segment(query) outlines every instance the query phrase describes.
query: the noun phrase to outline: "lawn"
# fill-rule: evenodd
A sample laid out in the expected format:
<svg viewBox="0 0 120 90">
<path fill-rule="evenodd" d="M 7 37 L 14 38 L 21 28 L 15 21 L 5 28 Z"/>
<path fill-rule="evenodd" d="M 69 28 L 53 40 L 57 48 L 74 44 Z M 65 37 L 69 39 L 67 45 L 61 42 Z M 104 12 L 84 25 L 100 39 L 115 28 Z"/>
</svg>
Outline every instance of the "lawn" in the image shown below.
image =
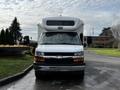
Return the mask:
<svg viewBox="0 0 120 90">
<path fill-rule="evenodd" d="M 120 57 L 120 50 L 119 49 L 107 48 L 90 48 L 88 49 L 96 53 L 97 54 L 111 56 L 116 57 Z"/>
<path fill-rule="evenodd" d="M 17 74 L 18 73 L 22 71 L 28 67 L 28 66 L 32 64 L 33 60 L 32 61 L 33 57 L 34 56 L 25 55 L 23 56 L 12 56 L 4 57 L 0 57 L 0 79 L 7 77 L 11 75 Z"/>
</svg>

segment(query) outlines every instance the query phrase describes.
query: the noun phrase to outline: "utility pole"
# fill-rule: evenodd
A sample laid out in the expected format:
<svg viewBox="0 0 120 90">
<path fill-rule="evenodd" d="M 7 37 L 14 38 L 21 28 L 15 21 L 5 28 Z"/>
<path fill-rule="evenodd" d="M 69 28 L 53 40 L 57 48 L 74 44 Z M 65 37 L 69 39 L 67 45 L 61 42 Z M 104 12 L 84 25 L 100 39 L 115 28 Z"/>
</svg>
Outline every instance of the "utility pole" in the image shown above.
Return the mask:
<svg viewBox="0 0 120 90">
<path fill-rule="evenodd" d="M 92 36 L 94 36 L 94 28 L 92 28 Z"/>
<path fill-rule="evenodd" d="M 92 29 L 92 44 L 94 47 L 94 42 L 93 44 L 94 38 L 94 26 Z"/>
</svg>

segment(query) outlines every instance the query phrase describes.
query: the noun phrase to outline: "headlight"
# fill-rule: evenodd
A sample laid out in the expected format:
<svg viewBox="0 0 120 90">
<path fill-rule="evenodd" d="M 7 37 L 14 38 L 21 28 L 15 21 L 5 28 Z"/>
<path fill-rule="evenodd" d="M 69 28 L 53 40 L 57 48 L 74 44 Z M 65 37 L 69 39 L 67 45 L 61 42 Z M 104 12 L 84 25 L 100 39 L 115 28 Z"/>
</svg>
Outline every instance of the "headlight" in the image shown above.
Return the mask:
<svg viewBox="0 0 120 90">
<path fill-rule="evenodd" d="M 80 52 L 78 52 L 74 53 L 74 56 L 83 56 L 84 54 L 84 52 L 82 51 Z"/>
<path fill-rule="evenodd" d="M 35 55 L 38 56 L 44 56 L 44 53 L 42 52 L 36 51 Z"/>
</svg>

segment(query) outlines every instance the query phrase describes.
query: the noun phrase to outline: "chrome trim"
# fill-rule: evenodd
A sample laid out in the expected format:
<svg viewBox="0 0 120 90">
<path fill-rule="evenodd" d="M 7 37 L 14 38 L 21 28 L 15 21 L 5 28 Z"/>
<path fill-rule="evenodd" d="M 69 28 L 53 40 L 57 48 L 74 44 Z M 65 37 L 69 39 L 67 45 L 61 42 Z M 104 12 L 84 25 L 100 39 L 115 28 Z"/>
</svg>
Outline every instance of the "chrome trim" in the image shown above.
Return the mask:
<svg viewBox="0 0 120 90">
<path fill-rule="evenodd" d="M 84 58 L 84 56 L 37 56 L 39 57 L 48 58 L 46 59 L 53 58 L 62 58 L 60 59 L 69 58 L 74 58 L 72 59 L 77 58 Z"/>
<path fill-rule="evenodd" d="M 81 65 L 83 66 L 38 66 L 38 70 L 43 71 L 80 71 L 85 69 L 85 65 Z"/>
</svg>

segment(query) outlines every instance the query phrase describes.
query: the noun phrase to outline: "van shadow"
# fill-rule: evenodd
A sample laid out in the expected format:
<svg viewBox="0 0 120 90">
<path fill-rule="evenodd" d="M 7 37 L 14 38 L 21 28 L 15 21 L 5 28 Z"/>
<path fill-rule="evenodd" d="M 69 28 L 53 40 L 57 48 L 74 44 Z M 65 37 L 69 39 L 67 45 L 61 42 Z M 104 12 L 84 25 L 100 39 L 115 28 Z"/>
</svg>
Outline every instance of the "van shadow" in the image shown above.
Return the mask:
<svg viewBox="0 0 120 90">
<path fill-rule="evenodd" d="M 80 87 L 84 88 L 84 77 L 83 79 L 79 76 L 81 75 L 67 74 L 63 74 L 59 73 L 55 74 L 57 73 L 54 74 L 46 75 L 42 77 L 42 78 L 38 80 L 39 79 L 36 79 L 34 87 L 34 90 L 58 90 L 56 89 L 60 90 L 64 90 L 72 88 L 74 88 L 74 86 L 80 86 Z M 79 88 L 77 89 L 79 90 Z M 83 90 L 85 89 L 81 89 Z"/>
</svg>

